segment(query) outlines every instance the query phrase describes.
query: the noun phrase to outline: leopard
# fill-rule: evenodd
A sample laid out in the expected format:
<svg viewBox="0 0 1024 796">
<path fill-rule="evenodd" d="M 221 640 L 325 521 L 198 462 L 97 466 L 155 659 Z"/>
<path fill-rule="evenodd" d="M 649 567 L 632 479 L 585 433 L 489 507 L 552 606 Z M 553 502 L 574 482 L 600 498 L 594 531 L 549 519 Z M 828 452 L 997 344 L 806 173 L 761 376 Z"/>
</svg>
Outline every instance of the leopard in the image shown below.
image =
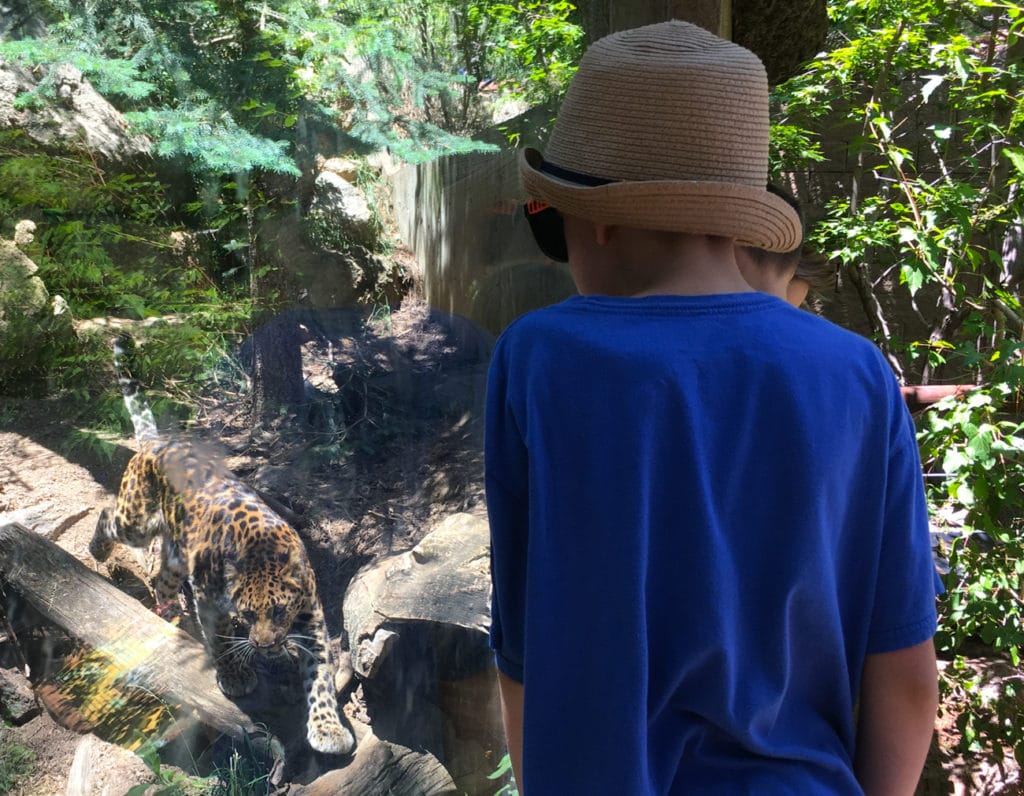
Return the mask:
<svg viewBox="0 0 1024 796">
<path fill-rule="evenodd" d="M 156 537 L 161 537 L 160 567 L 151 582 L 158 606 L 176 605 L 184 584 L 202 638 L 215 667 L 217 687 L 230 699 L 251 694 L 258 685 L 256 657 L 297 659 L 308 707 L 306 739 L 315 751 L 335 755 L 349 755 L 355 747 L 355 736 L 340 716 L 334 684 L 336 668 L 313 568 L 298 532 L 207 449 L 175 436 L 160 433 L 140 382 L 132 374 L 134 339 L 123 332 L 114 339 L 114 370 L 136 434 L 137 448 L 122 474 L 114 508 L 102 509 L 88 551 L 97 562 L 107 561 L 118 543 L 145 549 Z"/>
</svg>

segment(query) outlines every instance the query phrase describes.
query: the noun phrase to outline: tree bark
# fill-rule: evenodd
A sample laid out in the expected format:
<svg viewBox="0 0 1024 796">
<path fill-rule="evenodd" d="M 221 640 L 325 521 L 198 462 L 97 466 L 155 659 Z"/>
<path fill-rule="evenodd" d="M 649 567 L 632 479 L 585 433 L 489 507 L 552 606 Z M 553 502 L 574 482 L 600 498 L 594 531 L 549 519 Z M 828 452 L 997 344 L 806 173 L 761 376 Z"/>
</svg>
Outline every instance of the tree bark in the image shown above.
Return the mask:
<svg viewBox="0 0 1024 796">
<path fill-rule="evenodd" d="M 299 329 L 290 313 L 283 313 L 270 319 L 253 333 L 250 340 L 252 348 L 252 398 L 253 418 L 256 422 L 273 418 L 281 408 L 294 413 L 305 401 Z"/>
<path fill-rule="evenodd" d="M 823 48 L 828 27 L 826 0 L 630 0 L 580 0 L 577 4 L 588 43 L 613 32 L 672 19 L 684 20 L 700 26 L 725 39 L 735 41 L 758 55 L 765 64 L 770 84 L 774 85 L 796 74 L 803 63 L 812 58 Z"/>
<path fill-rule="evenodd" d="M 610 33 L 673 19 L 678 19 L 696 24 L 724 38 L 731 38 L 731 15 L 732 0 L 635 0 L 631 2 L 619 2 L 615 0 L 581 0 L 578 5 L 588 42 L 592 42 Z"/>
</svg>

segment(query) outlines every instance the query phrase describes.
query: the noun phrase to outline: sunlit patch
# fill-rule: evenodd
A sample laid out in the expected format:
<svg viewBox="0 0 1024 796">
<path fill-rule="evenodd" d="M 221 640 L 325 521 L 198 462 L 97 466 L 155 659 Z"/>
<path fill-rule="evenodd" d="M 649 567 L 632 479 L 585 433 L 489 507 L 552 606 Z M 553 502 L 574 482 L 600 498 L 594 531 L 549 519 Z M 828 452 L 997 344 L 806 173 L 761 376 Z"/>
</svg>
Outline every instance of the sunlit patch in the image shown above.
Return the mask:
<svg viewBox="0 0 1024 796">
<path fill-rule="evenodd" d="M 50 711 L 61 724 L 77 731 L 91 731 L 104 740 L 135 751 L 145 738 L 157 739 L 170 729 L 183 709 L 145 686 L 134 668 L 126 668 L 116 657 L 101 650 L 83 647 L 65 659 L 64 666 L 41 685 L 40 694 Z"/>
</svg>

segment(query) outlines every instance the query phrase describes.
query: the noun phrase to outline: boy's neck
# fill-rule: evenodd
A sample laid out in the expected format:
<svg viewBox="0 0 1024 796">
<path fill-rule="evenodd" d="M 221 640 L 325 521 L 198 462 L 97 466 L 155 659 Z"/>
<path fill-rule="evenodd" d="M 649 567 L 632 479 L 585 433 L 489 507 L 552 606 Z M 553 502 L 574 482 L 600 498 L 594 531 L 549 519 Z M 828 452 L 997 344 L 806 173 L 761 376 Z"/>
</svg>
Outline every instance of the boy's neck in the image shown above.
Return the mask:
<svg viewBox="0 0 1024 796">
<path fill-rule="evenodd" d="M 752 288 L 744 280 L 734 257 L 732 240 L 707 236 L 669 234 L 621 227 L 610 227 L 596 232 L 593 245 L 571 253 L 570 268 L 580 293 L 635 297 L 658 295 L 702 295 L 751 292 Z"/>
</svg>

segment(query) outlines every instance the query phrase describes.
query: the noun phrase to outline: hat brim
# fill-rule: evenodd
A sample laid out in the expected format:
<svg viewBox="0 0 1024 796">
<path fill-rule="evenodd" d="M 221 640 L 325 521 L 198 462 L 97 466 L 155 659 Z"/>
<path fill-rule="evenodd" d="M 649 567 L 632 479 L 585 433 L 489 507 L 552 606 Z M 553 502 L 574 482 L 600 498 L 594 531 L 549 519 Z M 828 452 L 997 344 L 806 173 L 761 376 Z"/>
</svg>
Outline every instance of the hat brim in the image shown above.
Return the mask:
<svg viewBox="0 0 1024 796">
<path fill-rule="evenodd" d="M 783 199 L 765 190 L 738 184 L 719 182 L 654 180 L 629 182 L 624 181 L 595 186 L 585 186 L 544 173 L 540 169 L 544 159 L 538 150 L 526 148 L 519 155 L 520 178 L 527 196 L 546 203 L 562 212 L 601 223 L 692 234 L 728 237 L 742 244 L 776 252 L 788 252 L 800 245 L 802 238 L 801 223 L 795 210 Z"/>
</svg>

